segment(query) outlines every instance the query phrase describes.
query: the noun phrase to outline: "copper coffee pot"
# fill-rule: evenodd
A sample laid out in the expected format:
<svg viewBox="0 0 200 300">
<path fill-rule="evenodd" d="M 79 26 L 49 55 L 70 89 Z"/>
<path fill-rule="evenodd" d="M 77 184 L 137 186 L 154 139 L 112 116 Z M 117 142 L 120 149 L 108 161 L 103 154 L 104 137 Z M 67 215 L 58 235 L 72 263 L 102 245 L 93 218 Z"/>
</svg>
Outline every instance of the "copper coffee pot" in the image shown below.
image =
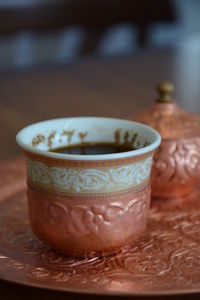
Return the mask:
<svg viewBox="0 0 200 300">
<path fill-rule="evenodd" d="M 161 83 L 156 87 L 159 94 L 155 104 L 151 108 L 136 115 L 132 115 L 131 119 L 147 124 L 157 130 L 160 134 L 162 138 L 161 144 L 154 157 L 154 162 L 152 170 L 152 196 L 155 197 L 167 198 L 185 196 L 192 193 L 197 189 L 200 182 L 200 117 L 197 116 L 184 110 L 178 106 L 172 97 L 174 87 L 172 83 L 166 81 Z"/>
</svg>

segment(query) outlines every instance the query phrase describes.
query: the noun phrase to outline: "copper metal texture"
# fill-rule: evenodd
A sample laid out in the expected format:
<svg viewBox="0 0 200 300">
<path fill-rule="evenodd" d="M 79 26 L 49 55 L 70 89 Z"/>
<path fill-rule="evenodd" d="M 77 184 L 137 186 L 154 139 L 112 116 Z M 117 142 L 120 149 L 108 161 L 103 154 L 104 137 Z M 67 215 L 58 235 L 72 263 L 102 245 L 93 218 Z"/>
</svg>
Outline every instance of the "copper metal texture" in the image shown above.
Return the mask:
<svg viewBox="0 0 200 300">
<path fill-rule="evenodd" d="M 147 215 L 149 209 L 150 199 L 150 187 L 149 185 L 136 193 L 135 189 L 128 192 L 115 193 L 108 196 L 107 194 L 94 197 L 85 196 L 79 197 L 55 195 L 45 193 L 28 188 L 29 208 L 30 221 L 34 233 L 48 245 L 50 245 L 62 253 L 79 257 L 93 257 L 99 255 L 106 255 L 117 252 L 122 246 L 130 244 L 134 240 L 143 233 L 146 227 Z"/>
<path fill-rule="evenodd" d="M 193 194 L 187 199 L 160 201 L 154 201 L 149 213 L 147 232 L 131 247 L 126 247 L 119 254 L 101 258 L 96 257 L 81 259 L 69 257 L 58 254 L 38 240 L 32 232 L 30 227 L 27 206 L 27 199 L 25 189 L 25 167 L 23 161 L 19 160 L 11 160 L 0 164 L 1 177 L 0 188 L 0 278 L 6 280 L 32 286 L 65 291 L 99 294 L 126 295 L 156 295 L 200 292 L 200 193 Z"/>
<path fill-rule="evenodd" d="M 152 160 L 152 152 L 149 157 L 134 163 L 135 169 L 137 173 L 133 173 L 133 165 L 120 165 L 117 167 L 108 169 L 104 167 L 100 169 L 93 167 L 86 169 L 80 168 L 80 161 L 78 161 L 74 169 L 54 167 L 49 169 L 52 159 L 49 157 L 49 165 L 45 165 L 37 161 L 27 161 L 28 185 L 28 202 L 30 221 L 32 229 L 36 236 L 44 242 L 62 253 L 73 256 L 82 257 L 89 257 L 110 255 L 117 252 L 123 247 L 130 244 L 142 234 L 146 228 L 147 218 L 150 202 L 150 175 Z M 50 184 L 55 181 L 56 187 Z M 134 175 L 135 186 L 132 179 Z M 116 185 L 116 177 L 118 181 Z M 67 191 L 64 189 L 68 187 Z"/>
<path fill-rule="evenodd" d="M 32 230 L 39 239 L 58 251 L 66 255 L 81 257 L 92 257 L 109 255 L 120 251 L 122 247 L 129 245 L 145 231 L 150 202 L 150 178 L 153 155 L 160 143 L 160 135 L 153 130 L 126 120 L 125 121 L 93 118 L 74 118 L 72 119 L 59 119 L 32 125 L 25 128 L 16 136 L 20 146 L 25 151 L 27 174 L 29 216 Z M 83 143 L 82 137 L 90 136 L 90 132 L 94 135 L 100 140 L 106 139 L 106 135 L 114 141 L 115 145 L 132 145 L 133 151 L 126 151 L 122 153 L 109 154 L 104 156 L 98 155 L 85 156 L 81 155 L 67 155 L 59 154 L 49 150 L 58 148 L 59 143 L 70 143 L 65 136 L 75 136 L 71 143 Z M 105 120 L 110 124 L 114 122 L 115 126 L 111 130 L 103 127 Z M 76 126 L 87 128 L 86 132 L 75 130 Z M 94 122 L 96 132 L 92 133 L 92 126 L 90 122 Z M 24 129 L 30 142 L 23 136 Z M 66 129 L 67 124 L 71 124 L 72 128 Z M 132 127 L 128 132 L 128 124 Z M 41 149 L 36 147 L 42 143 Z M 95 139 L 93 135 L 90 140 Z"/>
<path fill-rule="evenodd" d="M 168 82 L 162 82 L 157 88 L 160 95 L 155 104 L 149 109 L 136 115 L 132 115 L 130 119 L 139 121 L 152 127 L 160 133 L 162 140 L 160 147 L 155 154 L 152 169 L 152 197 L 165 198 L 186 196 L 196 189 L 200 181 L 200 119 L 199 117 L 184 110 L 177 106 L 177 105 L 172 98 L 171 93 L 173 92 L 174 88 L 172 84 Z"/>
</svg>

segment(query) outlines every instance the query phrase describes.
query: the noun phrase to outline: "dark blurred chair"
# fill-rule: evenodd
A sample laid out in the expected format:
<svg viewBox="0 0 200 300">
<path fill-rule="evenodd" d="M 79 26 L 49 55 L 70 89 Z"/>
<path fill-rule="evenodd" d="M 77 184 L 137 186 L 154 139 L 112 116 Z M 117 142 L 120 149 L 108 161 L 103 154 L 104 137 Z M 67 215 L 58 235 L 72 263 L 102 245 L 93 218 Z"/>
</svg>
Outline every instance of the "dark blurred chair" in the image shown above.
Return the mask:
<svg viewBox="0 0 200 300">
<path fill-rule="evenodd" d="M 99 1 L 95 0 L 46 0 L 34 1 L 16 0 L 6 5 L 6 1 L 0 1 L 0 35 L 8 35 L 27 30 L 37 32 L 41 32 L 54 31 L 70 25 L 77 25 L 86 29 L 87 33 L 87 37 L 80 52 L 83 54 L 90 53 L 95 49 L 106 29 L 115 24 L 125 22 L 129 22 L 138 27 L 138 45 L 143 46 L 148 42 L 148 29 L 151 24 L 157 22 L 172 22 L 175 18 L 174 9 L 170 0 L 142 0 L 138 1 L 130 0 L 103 0 Z"/>
</svg>

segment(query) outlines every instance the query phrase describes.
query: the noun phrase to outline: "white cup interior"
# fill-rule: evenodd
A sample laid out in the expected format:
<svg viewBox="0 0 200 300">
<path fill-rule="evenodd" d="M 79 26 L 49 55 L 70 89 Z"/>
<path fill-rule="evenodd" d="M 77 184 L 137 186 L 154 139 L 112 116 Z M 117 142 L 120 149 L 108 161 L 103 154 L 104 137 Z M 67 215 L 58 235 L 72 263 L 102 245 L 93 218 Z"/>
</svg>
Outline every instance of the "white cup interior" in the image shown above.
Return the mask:
<svg viewBox="0 0 200 300">
<path fill-rule="evenodd" d="M 126 157 L 127 154 L 132 156 L 148 152 L 157 148 L 160 143 L 160 136 L 154 129 L 139 123 L 127 120 L 110 118 L 92 117 L 78 117 L 76 118 L 68 118 L 49 120 L 33 124 L 24 128 L 18 133 L 16 138 L 19 145 L 25 150 L 42 154 L 46 156 L 53 156 L 59 158 L 71 158 L 72 156 L 78 159 L 83 159 L 82 155 L 65 154 L 50 152 L 50 150 L 72 144 L 79 144 L 82 142 L 107 142 L 112 143 L 116 142 L 116 134 L 118 137 L 118 141 L 122 144 L 126 141 L 130 141 L 135 136 L 133 146 L 136 150 L 126 152 Z M 99 159 L 99 157 L 103 157 L 115 156 L 122 157 L 124 153 L 116 153 L 114 154 L 91 155 L 93 159 Z M 84 159 L 91 159 L 90 155 L 86 155 Z"/>
</svg>

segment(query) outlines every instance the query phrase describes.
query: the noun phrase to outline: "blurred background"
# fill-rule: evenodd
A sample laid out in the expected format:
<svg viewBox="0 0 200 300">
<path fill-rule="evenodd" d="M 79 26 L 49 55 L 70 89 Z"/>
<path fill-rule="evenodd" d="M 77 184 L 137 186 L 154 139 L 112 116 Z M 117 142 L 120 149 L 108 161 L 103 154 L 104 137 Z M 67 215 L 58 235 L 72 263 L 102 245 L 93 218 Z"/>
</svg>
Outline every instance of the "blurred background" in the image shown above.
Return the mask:
<svg viewBox="0 0 200 300">
<path fill-rule="evenodd" d="M 176 88 L 174 97 L 182 107 L 195 113 L 200 113 L 200 0 L 60 0 L 0 0 L 0 139 L 1 143 L 0 152 L 0 157 L 8 157 L 20 152 L 15 141 L 16 131 L 27 125 L 42 120 L 61 117 L 76 116 L 101 116 L 126 118 L 131 114 L 145 109 L 151 105 L 157 97 L 155 86 L 162 80 L 169 80 L 173 82 Z"/>
<path fill-rule="evenodd" d="M 0 0 L 0 73 L 4 72 L 26 68 L 46 67 L 66 64 L 67 65 L 79 61 L 88 57 L 116 57 L 138 52 L 142 49 L 148 48 L 156 48 L 165 47 L 171 45 L 185 45 L 190 52 L 191 46 L 200 47 L 200 0 L 142 0 L 138 1 L 130 0 L 17 0 Z"/>
</svg>

